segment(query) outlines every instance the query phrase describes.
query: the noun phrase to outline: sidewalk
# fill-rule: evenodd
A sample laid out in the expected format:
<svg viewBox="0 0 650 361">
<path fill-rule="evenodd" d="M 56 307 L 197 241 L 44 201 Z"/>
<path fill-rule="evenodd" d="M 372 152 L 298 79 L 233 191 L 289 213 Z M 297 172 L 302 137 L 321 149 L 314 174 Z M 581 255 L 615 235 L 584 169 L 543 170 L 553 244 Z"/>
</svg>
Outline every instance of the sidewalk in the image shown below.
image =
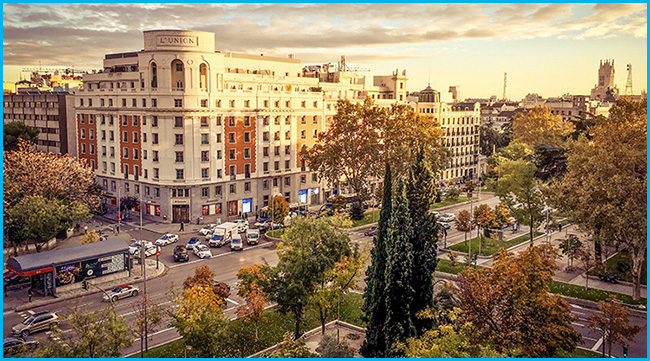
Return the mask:
<svg viewBox="0 0 650 361">
<path fill-rule="evenodd" d="M 125 284 L 131 284 L 139 282 L 143 279 L 141 269 L 141 265 L 136 262 L 133 266 L 130 277 L 127 271 L 120 272 L 116 274 L 89 280 L 93 286 L 89 286 L 89 290 L 83 290 L 80 284 L 72 286 L 66 286 L 72 288 L 58 293 L 55 297 L 49 296 L 41 296 L 35 293 L 31 303 L 28 301 L 27 288 L 8 291 L 3 300 L 3 311 L 15 310 L 17 312 L 65 300 L 76 299 L 88 295 L 103 292 L 96 287 L 106 290 L 109 290 L 118 285 Z M 156 259 L 146 259 L 146 268 L 147 280 L 163 275 L 167 269 L 161 261 L 158 269 L 156 269 Z"/>
<path fill-rule="evenodd" d="M 560 253 L 560 257 L 556 260 L 559 267 L 553 278 L 556 281 L 568 283 L 576 285 L 585 286 L 586 278 L 580 271 L 575 271 L 567 272 L 566 269 L 568 265 L 568 258 Z M 614 284 L 602 281 L 595 277 L 590 276 L 588 282 L 589 288 L 593 288 L 611 292 L 633 295 L 633 286 L 631 283 L 621 282 Z M 576 225 L 569 225 L 560 232 L 556 231 L 552 232 L 550 236 L 550 242 L 556 249 L 568 233 L 574 234 L 583 240 L 586 240 L 586 236 L 582 233 L 578 231 Z M 508 251 L 514 253 L 518 253 L 523 251 L 529 247 L 531 241 L 528 241 L 512 247 Z M 478 265 L 485 267 L 491 267 L 494 260 L 490 257 L 489 259 L 479 259 Z M 546 233 L 534 239 L 534 244 L 546 243 Z M 642 285 L 641 290 L 641 298 L 647 298 L 647 286 Z"/>
</svg>

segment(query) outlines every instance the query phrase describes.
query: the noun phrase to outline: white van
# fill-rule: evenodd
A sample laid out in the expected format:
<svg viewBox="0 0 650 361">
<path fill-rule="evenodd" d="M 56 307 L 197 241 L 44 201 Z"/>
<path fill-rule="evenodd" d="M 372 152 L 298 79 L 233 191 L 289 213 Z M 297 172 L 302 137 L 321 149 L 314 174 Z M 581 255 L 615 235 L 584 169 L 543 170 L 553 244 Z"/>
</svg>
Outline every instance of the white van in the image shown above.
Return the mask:
<svg viewBox="0 0 650 361">
<path fill-rule="evenodd" d="M 231 242 L 234 234 L 238 234 L 237 230 L 238 226 L 237 224 L 231 222 L 227 222 L 217 226 L 208 240 L 208 244 L 212 247 L 220 247 Z"/>
<path fill-rule="evenodd" d="M 258 244 L 259 242 L 259 238 L 260 234 L 258 229 L 248 229 L 246 233 L 247 242 L 249 245 L 254 244 Z"/>
<path fill-rule="evenodd" d="M 243 241 L 241 235 L 238 233 L 234 233 L 236 234 L 233 234 L 231 246 L 231 250 L 243 250 Z"/>
</svg>

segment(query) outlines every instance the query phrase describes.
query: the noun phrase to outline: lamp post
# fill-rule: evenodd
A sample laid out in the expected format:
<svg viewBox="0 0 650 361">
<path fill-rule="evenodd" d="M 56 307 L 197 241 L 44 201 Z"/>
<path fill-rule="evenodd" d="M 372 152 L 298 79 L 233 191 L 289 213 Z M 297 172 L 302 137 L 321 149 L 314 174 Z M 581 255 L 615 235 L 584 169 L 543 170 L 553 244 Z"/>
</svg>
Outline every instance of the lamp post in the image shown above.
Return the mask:
<svg viewBox="0 0 650 361">
<path fill-rule="evenodd" d="M 121 186 L 119 187 L 118 188 L 117 207 L 118 216 L 117 233 L 119 233 L 119 231 L 121 220 L 121 200 L 120 196 L 121 190 L 124 188 Z"/>
</svg>

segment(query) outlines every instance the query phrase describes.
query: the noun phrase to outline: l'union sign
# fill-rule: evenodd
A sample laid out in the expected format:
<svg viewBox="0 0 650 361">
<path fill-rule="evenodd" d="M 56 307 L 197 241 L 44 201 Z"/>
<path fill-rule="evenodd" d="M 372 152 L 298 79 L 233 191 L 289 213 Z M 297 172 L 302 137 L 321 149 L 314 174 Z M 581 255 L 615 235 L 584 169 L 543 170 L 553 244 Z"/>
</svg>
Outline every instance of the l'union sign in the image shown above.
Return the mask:
<svg viewBox="0 0 650 361">
<path fill-rule="evenodd" d="M 167 35 L 163 36 L 157 36 L 157 45 L 162 46 L 186 46 L 191 47 L 198 46 L 198 37 L 194 36 L 172 36 Z"/>
</svg>

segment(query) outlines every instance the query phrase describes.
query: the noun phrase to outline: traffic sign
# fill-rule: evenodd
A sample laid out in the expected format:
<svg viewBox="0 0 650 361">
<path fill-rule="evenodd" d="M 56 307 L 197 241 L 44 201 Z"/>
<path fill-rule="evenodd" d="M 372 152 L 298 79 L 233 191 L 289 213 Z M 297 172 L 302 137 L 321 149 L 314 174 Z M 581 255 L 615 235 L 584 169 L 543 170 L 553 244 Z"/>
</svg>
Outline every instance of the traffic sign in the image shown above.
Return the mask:
<svg viewBox="0 0 650 361">
<path fill-rule="evenodd" d="M 160 256 L 160 252 L 158 252 L 160 251 L 156 252 L 156 256 Z"/>
<path fill-rule="evenodd" d="M 122 221 L 121 220 L 121 216 L 119 214 L 117 218 L 118 222 Z"/>
</svg>

